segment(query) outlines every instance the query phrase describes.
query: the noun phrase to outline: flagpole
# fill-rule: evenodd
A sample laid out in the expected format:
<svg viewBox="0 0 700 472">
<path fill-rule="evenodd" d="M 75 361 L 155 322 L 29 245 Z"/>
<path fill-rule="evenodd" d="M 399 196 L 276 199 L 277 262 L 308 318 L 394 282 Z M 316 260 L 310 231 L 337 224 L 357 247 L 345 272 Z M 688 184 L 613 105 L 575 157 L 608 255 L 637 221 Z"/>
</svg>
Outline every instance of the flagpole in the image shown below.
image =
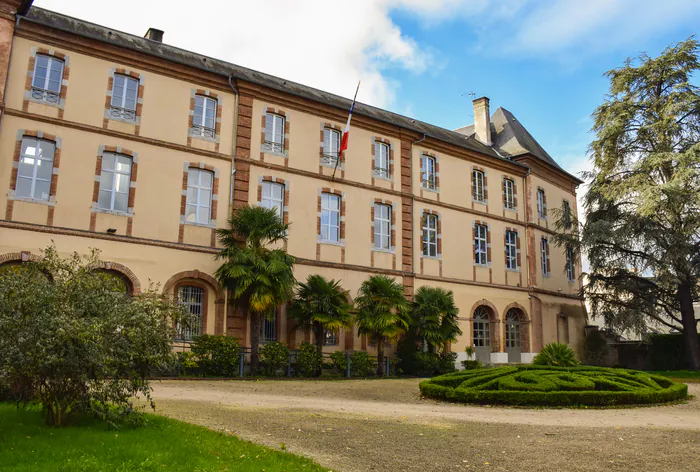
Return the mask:
<svg viewBox="0 0 700 472">
<path fill-rule="evenodd" d="M 349 116 L 347 121 L 345 133 L 349 133 L 349 127 L 352 115 L 356 101 L 357 96 L 361 82 L 362 81 L 358 81 L 358 84 L 356 90 L 350 110 Z M 334 169 L 332 176 L 332 180 L 334 180 L 337 168 L 342 157 L 342 152 L 343 154 L 344 150 L 341 146 L 341 149 L 339 150 Z"/>
</svg>

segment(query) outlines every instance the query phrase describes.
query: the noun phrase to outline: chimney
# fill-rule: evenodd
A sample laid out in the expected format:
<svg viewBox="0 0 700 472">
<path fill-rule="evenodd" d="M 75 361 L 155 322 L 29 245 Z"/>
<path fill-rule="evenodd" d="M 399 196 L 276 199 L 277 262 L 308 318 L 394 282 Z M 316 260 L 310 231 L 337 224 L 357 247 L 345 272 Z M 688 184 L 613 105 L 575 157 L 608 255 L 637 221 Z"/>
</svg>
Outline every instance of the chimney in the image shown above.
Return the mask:
<svg viewBox="0 0 700 472">
<path fill-rule="evenodd" d="M 162 43 L 164 32 L 164 31 L 157 29 L 153 28 L 149 28 L 144 37 L 145 38 L 151 40 L 155 42 Z"/>
<path fill-rule="evenodd" d="M 487 146 L 492 146 L 490 119 L 489 98 L 484 97 L 473 100 L 474 114 L 474 128 L 476 139 Z"/>
</svg>

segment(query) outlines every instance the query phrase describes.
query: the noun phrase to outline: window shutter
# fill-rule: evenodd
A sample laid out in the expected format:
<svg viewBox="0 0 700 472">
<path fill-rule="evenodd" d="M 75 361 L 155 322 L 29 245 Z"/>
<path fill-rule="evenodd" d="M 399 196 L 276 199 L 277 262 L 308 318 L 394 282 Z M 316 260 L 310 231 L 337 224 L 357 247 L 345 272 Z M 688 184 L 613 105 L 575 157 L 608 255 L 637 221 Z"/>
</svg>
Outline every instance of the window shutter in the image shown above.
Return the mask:
<svg viewBox="0 0 700 472">
<path fill-rule="evenodd" d="M 507 183 L 505 177 L 502 182 L 502 192 L 503 204 L 506 205 L 507 201 L 507 188 L 506 190 Z"/>
<path fill-rule="evenodd" d="M 487 264 L 491 262 L 491 241 L 490 226 L 487 225 L 486 228 L 487 251 Z"/>
<path fill-rule="evenodd" d="M 477 224 L 473 223 L 472 230 L 473 251 L 473 259 L 476 264 L 477 261 L 477 252 L 476 231 L 476 225 Z"/>
<path fill-rule="evenodd" d="M 550 251 L 549 244 L 547 241 L 546 248 L 546 265 L 548 275 L 550 272 L 551 274 L 550 259 Z"/>
<path fill-rule="evenodd" d="M 517 186 L 514 180 L 513 183 L 513 197 L 514 207 L 516 210 L 518 205 L 517 200 Z"/>
<path fill-rule="evenodd" d="M 376 203 L 372 205 L 371 210 L 371 241 L 372 247 L 375 247 L 375 230 L 376 232 L 375 223 L 375 213 Z"/>
<path fill-rule="evenodd" d="M 519 233 L 516 233 L 516 260 L 517 268 L 521 268 L 521 254 L 520 237 Z"/>
<path fill-rule="evenodd" d="M 477 195 L 476 178 L 476 170 L 472 170 L 472 194 L 474 199 L 477 199 Z"/>
<path fill-rule="evenodd" d="M 543 216 L 547 217 L 547 205 L 546 192 L 543 191 Z"/>
<path fill-rule="evenodd" d="M 487 178 L 486 173 L 487 172 L 483 172 L 483 185 L 484 189 L 483 190 L 484 200 L 488 200 Z"/>
<path fill-rule="evenodd" d="M 506 268 L 508 264 L 508 250 L 507 241 L 508 233 L 508 229 L 506 229 L 504 233 L 503 239 L 504 241 L 504 248 L 505 258 Z"/>
</svg>

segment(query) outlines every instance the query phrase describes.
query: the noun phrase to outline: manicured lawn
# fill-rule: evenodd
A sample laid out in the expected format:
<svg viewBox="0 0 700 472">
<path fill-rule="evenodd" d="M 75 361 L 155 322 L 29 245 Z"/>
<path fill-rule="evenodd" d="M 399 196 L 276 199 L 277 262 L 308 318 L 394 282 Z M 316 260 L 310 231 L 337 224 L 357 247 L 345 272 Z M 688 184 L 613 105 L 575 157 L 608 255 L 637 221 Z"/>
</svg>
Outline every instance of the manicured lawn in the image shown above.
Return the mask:
<svg viewBox="0 0 700 472">
<path fill-rule="evenodd" d="M 651 373 L 668 377 L 682 382 L 689 383 L 700 383 L 700 371 L 676 370 L 678 371 L 649 371 Z"/>
<path fill-rule="evenodd" d="M 219 433 L 197 426 L 153 415 L 147 415 L 148 422 L 145 427 L 124 427 L 116 431 L 108 429 L 102 424 L 86 418 L 73 426 L 58 429 L 45 427 L 39 407 L 17 410 L 14 405 L 0 403 L 0 471 L 112 471 L 116 472 L 139 471 L 267 471 L 321 471 L 326 470 L 308 459 L 256 445 L 227 434 Z"/>
</svg>

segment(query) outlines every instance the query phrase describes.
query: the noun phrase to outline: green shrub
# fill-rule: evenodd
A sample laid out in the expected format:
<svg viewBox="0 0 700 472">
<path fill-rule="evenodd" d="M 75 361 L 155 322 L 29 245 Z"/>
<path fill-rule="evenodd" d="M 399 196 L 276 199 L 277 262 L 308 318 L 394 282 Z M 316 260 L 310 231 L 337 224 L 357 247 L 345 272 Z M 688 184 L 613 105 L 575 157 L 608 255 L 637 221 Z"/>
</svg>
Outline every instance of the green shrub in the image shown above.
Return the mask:
<svg viewBox="0 0 700 472">
<path fill-rule="evenodd" d="M 198 374 L 200 370 L 196 359 L 196 355 L 190 351 L 184 352 L 178 352 L 177 355 L 178 359 L 179 373 L 189 376 Z"/>
<path fill-rule="evenodd" d="M 240 351 L 240 346 L 235 338 L 227 336 L 210 335 L 206 334 L 194 338 L 190 348 L 202 373 L 207 376 L 217 376 L 230 377 L 238 375 Z"/>
<path fill-rule="evenodd" d="M 366 377 L 372 375 L 376 370 L 376 361 L 370 358 L 369 353 L 362 351 L 355 351 L 351 357 L 351 375 L 358 377 Z"/>
<path fill-rule="evenodd" d="M 263 368 L 263 370 L 266 375 L 273 376 L 283 375 L 289 362 L 289 351 L 288 347 L 280 342 L 271 342 L 260 348 L 260 358 Z"/>
<path fill-rule="evenodd" d="M 648 365 L 651 370 L 680 370 L 688 368 L 683 339 L 682 334 L 657 334 L 649 336 L 648 361 Z"/>
<path fill-rule="evenodd" d="M 314 377 L 319 375 L 323 364 L 322 354 L 318 350 L 316 346 L 307 342 L 302 342 L 299 350 L 297 354 L 296 365 L 296 374 L 303 377 Z"/>
<path fill-rule="evenodd" d="M 554 342 L 546 345 L 542 349 L 534 358 L 532 364 L 539 366 L 548 366 L 571 367 L 579 365 L 579 362 L 574 351 L 566 344 Z"/>
<path fill-rule="evenodd" d="M 580 367 L 532 366 L 508 366 L 499 368 L 465 371 L 439 376 L 421 383 L 420 388 L 422 396 L 457 402 L 488 404 L 559 406 L 597 406 L 667 402 L 687 398 L 687 385 L 674 382 L 667 378 L 638 371 L 587 366 Z"/>
<path fill-rule="evenodd" d="M 483 363 L 479 360 L 465 360 L 461 362 L 461 363 L 464 369 L 465 370 L 469 370 L 478 369 L 483 367 Z"/>
<path fill-rule="evenodd" d="M 346 352 L 342 351 L 334 351 L 330 356 L 334 368 L 339 374 L 345 375 L 347 370 L 347 356 Z"/>
</svg>

